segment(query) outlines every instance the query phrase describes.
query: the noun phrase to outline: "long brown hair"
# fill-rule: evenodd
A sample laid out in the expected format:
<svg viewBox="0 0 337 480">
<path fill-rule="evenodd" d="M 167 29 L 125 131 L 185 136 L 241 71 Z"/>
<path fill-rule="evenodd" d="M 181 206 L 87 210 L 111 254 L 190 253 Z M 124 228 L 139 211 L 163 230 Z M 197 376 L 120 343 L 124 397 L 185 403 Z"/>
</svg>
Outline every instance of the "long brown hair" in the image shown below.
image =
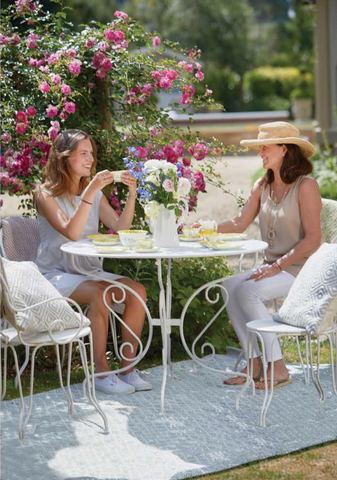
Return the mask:
<svg viewBox="0 0 337 480">
<path fill-rule="evenodd" d="M 55 197 L 66 194 L 70 194 L 71 177 L 68 160 L 71 154 L 77 149 L 78 145 L 82 140 L 89 139 L 92 145 L 94 161 L 91 168 L 90 176 L 81 178 L 81 192 L 89 183 L 91 177 L 95 175 L 96 171 L 97 155 L 97 149 L 95 141 L 85 132 L 75 129 L 70 129 L 59 132 L 50 151 L 42 179 L 42 185 L 37 188 L 37 193 L 43 189 L 49 190 L 54 198 Z"/>
<path fill-rule="evenodd" d="M 284 157 L 283 162 L 280 169 L 280 174 L 282 181 L 286 184 L 291 184 L 295 182 L 300 176 L 310 174 L 313 170 L 313 166 L 309 159 L 304 155 L 298 145 L 292 144 L 285 144 L 287 151 Z M 274 174 L 272 170 L 268 169 L 265 175 L 262 177 L 260 185 L 265 186 L 272 183 L 274 180 Z M 278 146 L 283 146 L 283 144 L 278 144 Z"/>
</svg>

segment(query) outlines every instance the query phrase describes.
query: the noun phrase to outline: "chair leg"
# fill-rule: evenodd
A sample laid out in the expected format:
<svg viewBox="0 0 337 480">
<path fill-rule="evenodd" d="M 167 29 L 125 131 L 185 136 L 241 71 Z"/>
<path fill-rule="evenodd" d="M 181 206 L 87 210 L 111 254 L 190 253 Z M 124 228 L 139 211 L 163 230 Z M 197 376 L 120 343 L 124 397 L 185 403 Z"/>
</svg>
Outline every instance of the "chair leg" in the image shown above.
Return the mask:
<svg viewBox="0 0 337 480">
<path fill-rule="evenodd" d="M 321 386 L 316 380 L 315 375 L 314 377 L 313 362 L 312 343 L 312 338 L 313 337 L 309 336 L 309 345 L 310 363 L 311 377 L 314 384 L 319 394 L 321 403 L 324 399 L 324 393 L 322 390 Z"/>
<path fill-rule="evenodd" d="M 234 368 L 234 372 L 236 372 L 238 369 L 240 363 L 244 357 L 244 352 L 242 349 L 236 361 Z M 247 355 L 249 359 L 249 355 L 247 353 Z"/>
<path fill-rule="evenodd" d="M 95 391 L 94 372 L 93 346 L 92 338 L 92 334 L 91 331 L 89 336 L 90 354 L 90 361 L 91 375 L 90 375 L 87 362 L 87 356 L 84 344 L 82 340 L 78 340 L 79 345 L 82 350 L 82 357 L 84 361 L 83 366 L 87 382 L 89 399 L 91 403 L 102 417 L 104 423 L 104 427 L 105 433 L 109 433 L 109 426 L 107 418 L 105 414 L 101 408 L 97 400 Z"/>
<path fill-rule="evenodd" d="M 65 388 L 63 382 L 62 373 L 61 362 L 60 358 L 59 345 L 55 345 L 56 354 L 57 360 L 57 370 L 58 370 L 60 386 L 66 398 L 68 405 L 68 413 L 71 414 L 73 409 L 73 400 L 72 395 L 70 390 L 68 395 L 68 393 Z M 68 369 L 69 367 L 69 356 L 68 358 Z M 71 363 L 71 359 L 70 357 L 70 361 Z"/>
<path fill-rule="evenodd" d="M 304 365 L 303 359 L 302 355 L 299 341 L 299 337 L 297 335 L 296 337 L 296 341 L 298 354 L 300 361 L 304 377 L 305 383 L 307 386 L 309 382 L 309 380 L 307 374 L 306 369 Z"/>
<path fill-rule="evenodd" d="M 34 383 L 34 378 L 35 362 L 36 354 L 41 345 L 34 347 L 31 358 L 31 368 L 30 387 L 29 406 L 27 414 L 22 427 L 22 435 L 28 423 L 31 414 L 33 401 Z M 21 385 L 20 376 L 19 378 L 19 385 Z"/>
<path fill-rule="evenodd" d="M 335 395 L 337 395 L 336 382 L 335 370 L 334 359 L 334 352 L 333 337 L 333 333 L 330 333 L 328 336 L 330 350 L 330 354 L 331 372 L 333 388 Z"/>
<path fill-rule="evenodd" d="M 29 355 L 30 347 L 26 345 L 25 348 L 25 360 L 23 364 L 20 369 L 19 374 L 19 376 L 21 376 L 27 365 L 29 361 Z M 18 389 L 18 377 L 16 376 L 14 384 L 16 389 L 17 387 Z"/>
<path fill-rule="evenodd" d="M 317 381 L 321 390 L 322 394 L 321 402 L 323 403 L 325 400 L 325 395 L 320 379 L 320 355 L 321 351 L 320 344 L 320 337 L 318 334 L 317 339 L 317 368 L 316 373 Z"/>
<path fill-rule="evenodd" d="M 309 383 L 310 365 L 309 354 L 309 340 L 307 335 L 305 338 L 305 339 L 306 357 L 307 373 L 308 385 Z"/>
<path fill-rule="evenodd" d="M 263 404 L 261 410 L 260 420 L 260 424 L 262 427 L 266 427 L 266 419 L 267 411 L 269 407 L 271 401 L 271 397 L 269 402 L 268 400 L 268 381 L 267 377 L 268 367 L 268 362 L 266 356 L 264 341 L 262 336 L 258 333 L 258 336 L 260 340 L 262 349 L 263 372 L 264 376 L 264 382 L 265 388 Z M 274 343 L 273 341 L 272 348 L 272 361 L 273 359 Z M 272 377 L 273 375 L 273 369 L 272 371 Z M 271 381 L 273 382 L 273 378 Z"/>
<path fill-rule="evenodd" d="M 247 331 L 247 374 L 246 381 L 241 390 L 237 396 L 236 403 L 236 409 L 238 410 L 240 405 L 240 401 L 243 396 L 245 392 L 249 387 L 252 382 L 253 388 L 253 394 L 255 394 L 255 384 L 253 378 L 253 349 L 254 333 L 248 330 Z M 242 350 L 240 354 L 244 355 Z"/>
<path fill-rule="evenodd" d="M 69 348 L 68 355 L 68 359 L 67 378 L 67 384 L 68 394 L 70 401 L 68 410 L 69 414 L 72 414 L 73 412 L 73 403 L 74 405 L 73 396 L 71 390 L 70 382 L 71 378 L 71 371 L 72 351 L 72 345 L 73 347 L 72 341 L 69 345 L 68 350 Z"/>
<path fill-rule="evenodd" d="M 114 315 L 110 312 L 109 315 L 109 320 L 112 336 L 114 351 L 116 356 L 119 361 L 120 362 L 122 361 L 121 357 L 119 353 L 118 346 L 118 341 L 116 324 L 116 320 Z"/>
<path fill-rule="evenodd" d="M 3 380 L 3 386 L 0 399 L 3 400 L 6 394 L 7 382 L 7 365 L 8 351 L 8 347 L 6 344 L 4 347 L 4 355 Z M 2 378 L 1 376 L 1 380 L 2 382 Z"/>
<path fill-rule="evenodd" d="M 24 437 L 24 423 L 23 425 L 25 410 L 25 405 L 23 397 L 22 387 L 21 382 L 21 378 L 19 374 L 19 369 L 18 360 L 15 348 L 14 347 L 10 345 L 10 347 L 12 350 L 14 358 L 15 366 L 16 371 L 18 380 L 18 386 L 20 398 L 21 410 L 20 415 L 19 428 L 18 433 L 20 441 L 23 441 Z"/>
</svg>

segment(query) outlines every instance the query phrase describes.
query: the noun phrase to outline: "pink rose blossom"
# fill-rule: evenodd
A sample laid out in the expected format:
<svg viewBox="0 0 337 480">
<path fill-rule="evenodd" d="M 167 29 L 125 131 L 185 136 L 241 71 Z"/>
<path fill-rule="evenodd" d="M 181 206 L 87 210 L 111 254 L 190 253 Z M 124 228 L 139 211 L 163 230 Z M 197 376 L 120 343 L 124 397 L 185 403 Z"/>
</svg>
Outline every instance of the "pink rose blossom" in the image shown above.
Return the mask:
<svg viewBox="0 0 337 480">
<path fill-rule="evenodd" d="M 96 39 L 92 37 L 91 37 L 86 41 L 85 46 L 86 48 L 90 48 L 95 45 L 96 41 Z"/>
<path fill-rule="evenodd" d="M 45 64 L 45 60 L 43 59 L 41 59 L 37 61 L 36 66 L 39 68 Z"/>
<path fill-rule="evenodd" d="M 139 158 L 142 158 L 143 159 L 147 157 L 148 153 L 148 149 L 144 147 L 136 147 L 136 148 Z"/>
<path fill-rule="evenodd" d="M 203 174 L 203 173 L 199 171 L 194 174 L 193 182 L 192 180 L 192 186 L 194 190 L 198 193 L 200 190 L 201 192 L 206 190 L 206 185 Z"/>
<path fill-rule="evenodd" d="M 188 105 L 192 103 L 192 102 L 189 95 L 185 94 L 183 94 L 181 98 L 181 102 L 182 104 L 186 104 Z"/>
<path fill-rule="evenodd" d="M 125 12 L 121 11 L 115 11 L 114 14 L 115 17 L 120 18 L 124 20 L 127 20 L 128 18 L 128 16 Z"/>
<path fill-rule="evenodd" d="M 1 34 L 0 35 L 0 43 L 4 44 L 8 43 L 10 39 L 8 39 L 10 38 Z"/>
<path fill-rule="evenodd" d="M 101 79 L 105 78 L 106 76 L 106 71 L 104 69 L 100 68 L 96 71 L 96 76 Z"/>
<path fill-rule="evenodd" d="M 75 113 L 76 107 L 74 102 L 66 102 L 64 108 L 65 112 L 70 113 L 68 114 Z"/>
<path fill-rule="evenodd" d="M 23 111 L 18 111 L 16 115 L 16 121 L 19 123 L 23 122 L 24 123 L 28 122 L 27 121 L 27 116 L 25 112 Z"/>
<path fill-rule="evenodd" d="M 188 72 L 192 72 L 194 68 L 193 65 L 193 64 L 186 63 L 185 68 L 186 71 Z"/>
<path fill-rule="evenodd" d="M 106 58 L 103 52 L 95 52 L 93 59 L 92 64 L 95 68 L 99 68 L 100 67 L 102 63 L 105 59 Z"/>
<path fill-rule="evenodd" d="M 28 124 L 26 123 L 18 123 L 15 128 L 16 132 L 20 134 L 24 134 L 26 131 L 28 127 Z"/>
<path fill-rule="evenodd" d="M 50 78 L 52 83 L 57 84 L 55 85 L 59 85 L 61 82 L 62 81 L 60 75 L 56 74 L 52 74 Z"/>
<path fill-rule="evenodd" d="M 109 29 L 104 32 L 105 34 L 105 38 L 110 41 L 115 41 L 116 35 L 115 37 L 115 33 L 114 31 Z"/>
<path fill-rule="evenodd" d="M 146 83 L 141 89 L 141 93 L 147 95 L 145 96 L 150 97 L 153 91 L 154 86 L 150 83 Z"/>
<path fill-rule="evenodd" d="M 58 134 L 60 129 L 60 125 L 59 122 L 55 121 L 52 121 L 51 124 L 52 125 L 50 129 L 49 127 L 48 134 L 51 139 L 53 143 L 54 142 Z"/>
<path fill-rule="evenodd" d="M 101 41 L 98 45 L 99 50 L 103 51 L 107 51 L 105 50 L 109 49 L 109 44 L 105 41 Z"/>
<path fill-rule="evenodd" d="M 51 54 L 48 59 L 48 64 L 51 65 L 57 63 L 59 59 L 59 55 L 56 53 L 52 54 Z"/>
<path fill-rule="evenodd" d="M 12 138 L 10 134 L 7 132 L 6 132 L 1 135 L 1 139 L 4 143 L 8 143 L 10 142 Z"/>
<path fill-rule="evenodd" d="M 202 81 L 204 80 L 204 76 L 203 72 L 199 71 L 195 74 L 195 76 L 198 80 Z"/>
<path fill-rule="evenodd" d="M 189 147 L 188 150 L 191 155 L 197 160 L 199 161 L 204 159 L 207 155 L 209 152 L 209 147 L 205 145 L 201 144 L 197 144 Z"/>
<path fill-rule="evenodd" d="M 158 129 L 155 127 L 153 126 L 149 128 L 149 131 L 152 136 L 157 136 L 158 134 Z"/>
<path fill-rule="evenodd" d="M 69 56 L 73 58 L 76 57 L 77 53 L 78 53 L 76 49 L 69 49 L 67 52 Z"/>
<path fill-rule="evenodd" d="M 58 113 L 58 109 L 57 107 L 50 104 L 49 105 L 46 110 L 47 115 L 51 118 L 55 117 Z"/>
<path fill-rule="evenodd" d="M 183 196 L 187 196 L 189 193 L 191 189 L 191 182 L 186 178 L 180 177 L 178 181 L 178 190 Z"/>
<path fill-rule="evenodd" d="M 200 63 L 196 62 L 195 64 L 195 68 L 199 71 L 200 71 L 202 67 Z"/>
<path fill-rule="evenodd" d="M 151 75 L 153 79 L 158 81 L 159 79 L 160 81 L 161 76 L 160 72 L 156 70 L 152 72 Z"/>
<path fill-rule="evenodd" d="M 20 39 L 19 35 L 15 34 L 11 37 L 11 43 L 15 46 L 19 44 L 20 43 Z"/>
<path fill-rule="evenodd" d="M 213 92 L 211 89 L 206 89 L 205 95 L 207 96 L 211 96 Z"/>
<path fill-rule="evenodd" d="M 46 92 L 47 94 L 50 90 L 50 85 L 45 81 L 43 81 L 39 86 L 40 91 L 45 94 Z"/>
<path fill-rule="evenodd" d="M 76 75 L 76 76 L 80 74 L 82 62 L 79 60 L 75 59 L 70 62 L 70 64 L 68 64 L 68 68 L 71 74 Z"/>
<path fill-rule="evenodd" d="M 156 47 L 160 45 L 161 44 L 161 40 L 160 37 L 156 36 L 155 36 L 152 41 L 153 45 L 154 46 Z"/>
<path fill-rule="evenodd" d="M 90 82 L 89 81 L 88 86 L 91 90 L 92 89 L 94 88 L 94 84 Z"/>
<path fill-rule="evenodd" d="M 110 59 L 109 58 L 105 58 L 102 63 L 101 65 L 104 69 L 105 70 L 110 71 L 112 67 L 112 63 Z"/>
<path fill-rule="evenodd" d="M 125 36 L 123 32 L 121 30 L 117 30 L 115 33 L 115 38 L 114 42 L 116 43 L 120 43 L 124 41 L 125 40 Z"/>
<path fill-rule="evenodd" d="M 36 42 L 39 38 L 40 37 L 36 34 L 32 33 L 28 35 L 28 39 L 27 39 L 26 43 L 28 47 L 29 48 L 33 49 L 37 48 L 37 44 Z"/>
<path fill-rule="evenodd" d="M 184 157 L 183 156 L 182 161 L 184 166 L 187 167 L 191 165 L 191 162 L 188 158 Z"/>
<path fill-rule="evenodd" d="M 171 80 L 175 80 L 177 78 L 178 74 L 175 70 L 171 69 L 167 70 L 164 70 L 162 75 L 167 77 Z"/>
<path fill-rule="evenodd" d="M 60 114 L 59 117 L 64 120 L 65 120 L 69 117 L 68 116 L 65 112 L 64 109 Z"/>
<path fill-rule="evenodd" d="M 45 73 L 49 73 L 50 71 L 50 70 L 49 66 L 41 66 L 40 65 L 39 70 Z"/>
<path fill-rule="evenodd" d="M 163 187 L 166 192 L 174 192 L 174 184 L 172 180 L 168 179 L 165 179 L 162 185 Z"/>
<path fill-rule="evenodd" d="M 71 87 L 69 85 L 65 84 L 61 85 L 61 93 L 67 96 L 71 93 Z"/>
<path fill-rule="evenodd" d="M 165 90 L 171 87 L 172 85 L 172 81 L 167 77 L 163 77 L 159 80 L 159 84 L 162 89 Z"/>
<path fill-rule="evenodd" d="M 33 107 L 29 107 L 26 109 L 26 113 L 30 116 L 32 116 L 32 117 L 36 115 L 36 109 Z"/>
<path fill-rule="evenodd" d="M 32 67 L 36 67 L 37 65 L 37 60 L 31 57 L 29 60 L 29 65 Z"/>
</svg>

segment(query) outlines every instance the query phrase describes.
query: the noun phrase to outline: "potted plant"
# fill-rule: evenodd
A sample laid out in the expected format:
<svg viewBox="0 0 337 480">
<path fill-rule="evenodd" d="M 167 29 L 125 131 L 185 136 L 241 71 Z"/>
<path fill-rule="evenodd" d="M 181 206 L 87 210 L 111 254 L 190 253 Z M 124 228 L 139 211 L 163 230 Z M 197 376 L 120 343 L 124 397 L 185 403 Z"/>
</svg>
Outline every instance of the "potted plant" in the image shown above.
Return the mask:
<svg viewBox="0 0 337 480">
<path fill-rule="evenodd" d="M 291 106 L 292 114 L 295 120 L 302 121 L 306 121 L 312 119 L 313 110 L 314 88 L 313 76 L 309 73 L 305 73 L 307 74 L 302 74 L 298 85 L 291 93 Z"/>
</svg>

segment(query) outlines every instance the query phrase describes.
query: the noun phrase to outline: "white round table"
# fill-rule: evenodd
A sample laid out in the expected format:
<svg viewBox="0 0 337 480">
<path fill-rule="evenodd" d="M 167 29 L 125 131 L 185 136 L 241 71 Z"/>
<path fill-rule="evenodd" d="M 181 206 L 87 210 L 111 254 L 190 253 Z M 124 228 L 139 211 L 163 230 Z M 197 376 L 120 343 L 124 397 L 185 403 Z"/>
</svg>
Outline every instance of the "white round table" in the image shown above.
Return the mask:
<svg viewBox="0 0 337 480">
<path fill-rule="evenodd" d="M 170 342 L 171 326 L 180 327 L 180 336 L 185 349 L 191 358 L 203 367 L 213 370 L 202 362 L 195 352 L 196 343 L 225 307 L 227 300 L 220 310 L 193 342 L 192 351 L 188 347 L 184 337 L 183 327 L 186 311 L 196 295 L 205 290 L 206 299 L 212 302 L 208 297 L 209 291 L 215 287 L 223 290 L 228 297 L 225 288 L 221 285 L 224 278 L 205 284 L 192 294 L 186 303 L 181 315 L 178 319 L 171 318 L 172 293 L 171 282 L 171 263 L 173 259 L 204 257 L 240 256 L 240 271 L 242 258 L 248 254 L 255 254 L 255 262 L 259 252 L 263 252 L 267 247 L 267 243 L 259 240 L 244 240 L 242 248 L 232 248 L 217 250 L 211 250 L 197 242 L 180 242 L 179 247 L 169 248 L 163 248 L 145 253 L 130 249 L 123 251 L 107 252 L 98 251 L 90 240 L 82 240 L 75 242 L 68 242 L 60 246 L 61 250 L 71 255 L 73 266 L 80 274 L 91 275 L 76 266 L 76 256 L 126 259 L 152 259 L 156 261 L 158 273 L 158 283 L 160 288 L 159 305 L 159 319 L 152 318 L 147 311 L 150 325 L 150 333 L 152 337 L 152 325 L 161 327 L 163 346 L 162 352 L 163 364 L 163 379 L 161 391 L 161 411 L 164 412 L 164 403 L 168 364 L 171 365 L 170 354 L 171 349 Z M 162 260 L 168 260 L 168 269 L 165 287 L 162 276 Z M 137 356 L 137 363 L 142 359 L 149 347 L 148 343 L 142 354 Z M 226 370 L 222 372 L 226 374 L 233 373 Z M 213 348 L 210 344 L 206 346 Z"/>
</svg>

